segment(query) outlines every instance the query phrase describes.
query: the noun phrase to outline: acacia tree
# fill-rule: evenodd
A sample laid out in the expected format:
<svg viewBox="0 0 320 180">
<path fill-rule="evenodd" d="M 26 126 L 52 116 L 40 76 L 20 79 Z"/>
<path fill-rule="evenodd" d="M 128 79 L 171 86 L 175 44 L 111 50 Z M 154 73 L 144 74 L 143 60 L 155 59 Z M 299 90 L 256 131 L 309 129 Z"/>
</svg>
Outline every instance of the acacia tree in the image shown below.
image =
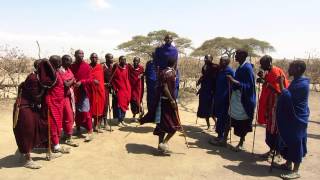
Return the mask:
<svg viewBox="0 0 320 180">
<path fill-rule="evenodd" d="M 180 54 L 186 54 L 186 50 L 188 49 L 192 49 L 192 42 L 190 39 L 186 38 L 180 37 L 174 32 L 169 31 L 165 30 L 158 30 L 160 31 L 155 31 L 149 32 L 146 36 L 142 35 L 133 36 L 131 40 L 118 45 L 117 49 L 122 50 L 129 53 L 132 55 L 142 56 L 144 57 L 151 56 L 152 52 L 154 52 L 155 48 L 161 46 L 163 43 L 164 36 L 169 34 L 173 37 L 175 45 L 178 49 Z"/>
<path fill-rule="evenodd" d="M 193 51 L 191 55 L 194 56 L 202 56 L 205 54 L 212 54 L 213 56 L 217 56 L 226 55 L 231 58 L 233 58 L 235 54 L 236 49 L 244 49 L 248 51 L 250 56 L 254 57 L 259 55 L 259 53 L 264 53 L 268 51 L 273 51 L 275 50 L 273 46 L 271 46 L 268 42 L 259 40 L 253 38 L 245 39 L 241 39 L 233 37 L 231 38 L 220 37 L 216 37 L 216 38 L 205 41 L 201 46 Z"/>
<path fill-rule="evenodd" d="M 2 46 L 4 47 L 0 47 L 0 73 L 1 77 L 0 82 L 0 89 L 8 88 L 13 87 L 17 89 L 23 75 L 24 74 L 30 71 L 32 67 L 31 62 L 32 59 L 26 57 L 23 52 L 19 48 L 15 47 L 13 48 L 6 46 Z"/>
</svg>

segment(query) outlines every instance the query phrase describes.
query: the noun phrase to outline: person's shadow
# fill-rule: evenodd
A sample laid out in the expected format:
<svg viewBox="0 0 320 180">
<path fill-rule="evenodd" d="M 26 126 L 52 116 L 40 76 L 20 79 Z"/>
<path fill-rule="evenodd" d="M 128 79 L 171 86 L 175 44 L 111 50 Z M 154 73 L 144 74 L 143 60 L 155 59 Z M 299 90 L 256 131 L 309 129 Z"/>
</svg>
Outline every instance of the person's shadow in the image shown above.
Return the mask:
<svg viewBox="0 0 320 180">
<path fill-rule="evenodd" d="M 21 161 L 21 156 L 18 150 L 13 154 L 9 155 L 1 159 L 0 160 L 0 169 L 5 168 L 12 168 L 21 167 L 23 165 Z"/>
<path fill-rule="evenodd" d="M 122 127 L 117 130 L 119 130 L 125 132 L 140 133 L 145 134 L 143 133 L 148 133 L 153 132 L 153 129 L 155 128 L 148 126 L 140 126 L 136 127 L 128 126 L 126 127 Z"/>
<path fill-rule="evenodd" d="M 246 151 L 239 152 L 235 152 L 229 149 L 225 148 L 223 149 L 219 149 L 213 150 L 206 152 L 209 154 L 218 155 L 224 159 L 230 161 L 240 161 L 238 165 L 223 165 L 223 167 L 241 175 L 257 177 L 270 177 L 275 176 L 279 177 L 281 173 L 281 171 L 277 169 L 273 168 L 271 174 L 270 171 L 270 165 L 262 162 L 267 160 L 261 158 L 254 154 L 250 153 Z"/>
<path fill-rule="evenodd" d="M 266 161 L 257 155 L 246 151 L 239 152 L 235 152 L 232 150 L 232 146 L 229 145 L 228 148 L 213 145 L 209 144 L 209 140 L 213 139 L 213 135 L 205 132 L 200 128 L 192 126 L 183 126 L 185 131 L 187 135 L 187 139 L 194 139 L 194 142 L 188 144 L 193 148 L 199 148 L 207 150 L 207 153 L 210 154 L 219 156 L 227 161 L 240 162 L 238 165 L 223 165 L 223 167 L 232 171 L 239 174 L 244 175 L 256 177 L 280 176 L 279 175 L 284 172 L 274 168 L 271 174 L 269 171 L 270 165 L 262 162 Z M 229 139 L 228 142 L 229 144 Z M 234 139 L 233 140 L 234 143 Z"/>
<path fill-rule="evenodd" d="M 168 154 L 166 155 L 161 153 L 154 147 L 148 145 L 142 144 L 128 143 L 130 144 L 126 144 L 126 148 L 128 153 L 139 154 L 145 154 L 155 156 L 171 156 Z"/>
<path fill-rule="evenodd" d="M 16 154 L 11 154 L 13 155 L 9 155 L 1 159 L 0 160 L 0 169 L 5 168 L 12 168 L 21 167 L 23 165 L 21 161 L 20 163 L 20 155 Z"/>
<path fill-rule="evenodd" d="M 23 166 L 24 159 L 23 158 L 19 152 L 18 153 L 18 149 L 14 154 L 9 155 L 1 159 L 0 160 L 0 169 L 3 168 L 15 168 Z M 32 160 L 35 161 L 42 161 L 47 159 L 44 157 L 40 157 L 36 156 L 38 157 L 32 157 Z M 44 151 L 42 150 L 33 150 L 32 153 L 35 154 L 44 154 Z"/>
</svg>

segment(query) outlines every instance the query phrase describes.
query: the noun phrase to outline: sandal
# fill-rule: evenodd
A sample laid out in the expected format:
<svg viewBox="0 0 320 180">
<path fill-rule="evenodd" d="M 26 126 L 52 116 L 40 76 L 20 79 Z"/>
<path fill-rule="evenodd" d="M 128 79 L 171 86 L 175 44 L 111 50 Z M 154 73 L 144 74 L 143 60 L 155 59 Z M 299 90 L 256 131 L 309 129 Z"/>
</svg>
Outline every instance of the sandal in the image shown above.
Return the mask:
<svg viewBox="0 0 320 180">
<path fill-rule="evenodd" d="M 102 133 L 104 132 L 100 129 L 95 129 L 94 132 L 98 133 Z"/>
<path fill-rule="evenodd" d="M 92 134 L 87 134 L 87 136 L 85 138 L 84 142 L 89 142 L 93 140 L 93 138 Z"/>
<path fill-rule="evenodd" d="M 279 176 L 283 179 L 289 179 L 287 180 L 292 179 L 297 179 L 301 177 L 299 173 L 297 172 L 293 172 L 286 174 L 282 174 Z"/>
<path fill-rule="evenodd" d="M 53 159 L 54 159 L 58 158 L 62 156 L 62 153 L 58 152 L 59 153 L 47 153 L 46 156 L 46 160 L 49 161 Z"/>
<path fill-rule="evenodd" d="M 28 160 L 24 165 L 24 167 L 31 169 L 39 169 L 43 167 L 41 165 L 36 163 L 32 160 Z"/>
<path fill-rule="evenodd" d="M 73 147 L 77 147 L 80 145 L 77 143 L 73 142 L 71 138 L 65 140 L 65 144 L 66 144 Z"/>
<path fill-rule="evenodd" d="M 58 153 L 59 152 L 63 154 L 69 154 L 70 152 L 70 148 L 62 146 L 60 148 L 56 149 L 53 150 L 54 153 Z"/>
</svg>

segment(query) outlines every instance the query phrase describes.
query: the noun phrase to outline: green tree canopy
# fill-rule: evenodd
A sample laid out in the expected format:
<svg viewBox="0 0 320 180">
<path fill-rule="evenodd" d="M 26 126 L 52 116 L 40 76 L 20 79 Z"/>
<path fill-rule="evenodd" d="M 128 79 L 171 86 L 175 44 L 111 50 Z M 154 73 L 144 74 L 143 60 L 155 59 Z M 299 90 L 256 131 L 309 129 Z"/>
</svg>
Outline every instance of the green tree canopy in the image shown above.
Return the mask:
<svg viewBox="0 0 320 180">
<path fill-rule="evenodd" d="M 241 39 L 233 37 L 231 38 L 220 37 L 216 37 L 216 38 L 205 41 L 201 46 L 193 51 L 191 55 L 194 56 L 202 56 L 206 54 L 211 54 L 214 56 L 228 55 L 231 59 L 235 54 L 236 49 L 244 49 L 248 51 L 249 55 L 254 57 L 259 55 L 261 53 L 265 53 L 269 51 L 275 51 L 274 47 L 270 45 L 270 43 L 252 38 L 246 39 Z"/>
<path fill-rule="evenodd" d="M 163 40 L 166 35 L 172 35 L 175 44 L 181 54 L 185 54 L 187 49 L 192 49 L 192 42 L 190 39 L 186 38 L 180 37 L 174 32 L 169 31 L 165 30 L 160 30 L 158 31 L 154 31 L 150 32 L 145 36 L 141 35 L 133 36 L 131 40 L 118 45 L 117 49 L 122 50 L 131 54 L 131 55 L 144 56 L 151 56 L 152 52 L 154 52 L 155 48 L 160 46 L 163 44 Z"/>
</svg>

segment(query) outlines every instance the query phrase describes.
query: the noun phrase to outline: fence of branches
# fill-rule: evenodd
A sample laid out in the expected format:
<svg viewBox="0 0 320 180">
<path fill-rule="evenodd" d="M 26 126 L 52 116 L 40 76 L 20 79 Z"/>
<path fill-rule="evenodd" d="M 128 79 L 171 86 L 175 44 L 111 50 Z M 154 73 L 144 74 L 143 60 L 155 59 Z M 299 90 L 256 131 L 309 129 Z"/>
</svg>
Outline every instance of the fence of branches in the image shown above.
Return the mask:
<svg viewBox="0 0 320 180">
<path fill-rule="evenodd" d="M 19 48 L 10 48 L 5 46 L 0 48 L 0 99 L 7 98 L 12 98 L 16 97 L 17 90 L 18 86 L 26 77 L 26 75 L 32 71 L 32 66 L 34 59 L 26 57 L 23 53 Z M 190 92 L 197 92 L 196 82 L 201 75 L 201 69 L 204 63 L 202 59 L 193 58 L 189 57 L 181 57 L 178 64 L 180 76 L 180 89 Z M 320 92 L 320 59 L 315 58 L 313 59 L 304 60 L 307 64 L 307 70 L 305 74 L 307 76 L 311 79 L 311 84 L 310 88 L 315 91 Z M 287 71 L 290 61 L 291 60 L 276 60 L 274 63 L 275 65 L 280 67 Z M 258 59 L 253 59 L 252 63 L 256 66 L 255 70 L 258 71 L 259 64 L 258 63 Z M 238 66 L 236 62 L 232 61 L 231 65 L 234 69 Z M 215 59 L 214 62 L 218 64 L 218 59 Z M 143 65 L 145 62 L 143 60 Z"/>
<path fill-rule="evenodd" d="M 197 91 L 196 82 L 201 75 L 201 69 L 204 63 L 203 60 L 191 58 L 181 58 L 179 61 L 179 69 L 181 76 L 180 88 L 184 89 L 185 90 L 195 92 Z M 307 69 L 305 75 L 310 78 L 311 81 L 310 88 L 312 91 L 320 92 L 320 59 L 316 58 L 304 60 L 305 61 L 307 65 Z M 282 68 L 286 73 L 289 66 L 290 60 L 282 59 L 284 60 L 275 60 L 273 64 L 281 68 Z M 255 68 L 256 74 L 258 71 L 260 66 L 259 63 L 258 59 L 252 59 L 251 63 L 253 63 Z M 236 62 L 232 61 L 230 65 L 235 70 L 238 65 Z M 218 64 L 218 59 L 215 59 L 214 62 Z"/>
</svg>

